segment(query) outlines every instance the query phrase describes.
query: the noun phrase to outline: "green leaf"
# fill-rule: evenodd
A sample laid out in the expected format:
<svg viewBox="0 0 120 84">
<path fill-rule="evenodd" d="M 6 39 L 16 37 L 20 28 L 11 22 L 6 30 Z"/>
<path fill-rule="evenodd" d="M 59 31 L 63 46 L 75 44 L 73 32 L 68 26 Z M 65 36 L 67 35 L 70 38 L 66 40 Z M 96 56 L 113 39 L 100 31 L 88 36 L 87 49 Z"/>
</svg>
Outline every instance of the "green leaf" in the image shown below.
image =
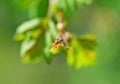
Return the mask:
<svg viewBox="0 0 120 84">
<path fill-rule="evenodd" d="M 67 63 L 69 66 L 73 66 L 73 65 L 75 61 L 75 59 L 73 49 L 68 49 L 67 52 Z"/>
<path fill-rule="evenodd" d="M 49 24 L 49 30 L 51 35 L 53 39 L 54 40 L 55 40 L 58 33 L 57 27 L 56 26 L 54 22 L 52 21 L 50 21 Z"/>
<path fill-rule="evenodd" d="M 34 39 L 38 39 L 40 35 L 40 33 L 41 35 L 43 31 L 39 29 L 38 29 L 31 31 L 32 35 L 32 36 Z"/>
<path fill-rule="evenodd" d="M 17 28 L 15 35 L 15 39 L 18 40 L 23 40 L 25 37 L 25 33 L 28 31 L 34 30 L 38 28 L 40 28 L 40 22 L 41 22 L 39 18 L 37 18 L 23 23 Z"/>
<path fill-rule="evenodd" d="M 57 3 L 58 8 L 63 9 L 65 9 L 67 7 L 65 1 L 66 0 L 56 0 L 56 5 Z"/>
<path fill-rule="evenodd" d="M 30 18 L 41 17 L 41 18 L 46 17 L 48 10 L 49 0 L 39 0 L 37 3 L 29 8 L 29 16 Z"/>
<path fill-rule="evenodd" d="M 53 56 L 51 55 L 50 50 L 50 49 L 52 45 L 52 39 L 51 34 L 48 29 L 45 34 L 45 42 L 44 55 L 46 62 L 49 63 L 51 62 Z"/>
<path fill-rule="evenodd" d="M 26 63 L 31 61 L 38 62 L 39 61 L 42 54 L 41 52 L 42 50 L 40 49 L 44 47 L 41 47 L 41 44 L 39 43 L 43 41 L 40 41 L 39 41 L 33 38 L 32 36 L 32 32 L 30 31 L 29 33 L 28 31 L 26 37 L 23 41 L 21 47 L 21 54 L 20 52 L 23 62 Z M 40 38 L 39 40 L 41 40 Z"/>
<path fill-rule="evenodd" d="M 39 1 L 37 2 L 33 5 L 30 7 L 29 6 L 28 12 L 28 16 L 30 19 L 34 18 L 39 17 L 38 9 L 40 8 L 38 8 L 40 1 L 41 3 L 41 0 L 37 0 Z"/>
<path fill-rule="evenodd" d="M 85 36 L 80 36 L 78 39 L 81 44 L 83 48 L 94 49 L 96 47 L 97 43 L 94 36 L 90 35 L 83 35 Z"/>
<path fill-rule="evenodd" d="M 42 0 L 17 0 L 16 2 L 19 7 L 23 9 L 26 9 L 31 8 L 29 7 L 36 5 L 34 4 Z"/>
<path fill-rule="evenodd" d="M 28 21 L 27 21 L 21 24 L 17 29 L 16 33 L 18 34 L 19 33 L 23 33 L 30 30 L 34 29 L 40 25 L 40 19 L 38 18 L 32 20 Z"/>
<path fill-rule="evenodd" d="M 70 10 L 69 5 L 67 1 L 68 0 L 56 0 L 56 4 L 59 10 L 61 10 L 63 14 L 67 16 L 68 13 L 69 15 Z"/>
<path fill-rule="evenodd" d="M 67 7 L 68 11 L 68 12 L 72 14 L 74 11 L 76 6 L 75 1 L 76 0 L 65 0 L 66 2 Z"/>
<path fill-rule="evenodd" d="M 41 0 L 38 6 L 38 16 L 41 17 L 46 17 L 48 11 L 49 1 L 50 0 Z"/>
<path fill-rule="evenodd" d="M 36 41 L 35 40 L 31 38 L 31 32 L 28 32 L 26 38 L 22 43 L 21 50 L 21 56 L 24 56 L 26 53 L 28 51 L 35 45 Z"/>
<path fill-rule="evenodd" d="M 25 59 L 27 62 L 31 59 L 27 59 L 30 58 L 28 52 L 35 46 L 36 42 L 35 40 L 31 38 L 31 32 L 28 32 L 26 38 L 22 43 L 21 47 L 21 51 L 20 54 L 23 59 L 25 56 Z M 27 58 L 26 59 L 26 57 L 27 57 Z"/>
<path fill-rule="evenodd" d="M 82 43 L 81 45 L 81 43 L 78 39 L 78 38 L 75 37 L 77 36 L 73 36 L 73 37 L 70 44 L 71 45 L 71 49 L 67 50 L 67 61 L 68 65 L 73 66 L 77 69 L 79 69 L 79 68 L 88 66 L 93 65 L 95 64 L 96 54 L 95 50 L 93 48 L 92 50 L 88 47 L 84 47 Z M 88 43 L 90 44 L 86 46 L 88 46 L 92 44 Z"/>
<path fill-rule="evenodd" d="M 50 53 L 50 46 L 46 46 L 44 49 L 44 56 L 45 60 L 49 65 L 51 63 L 53 56 L 54 55 Z"/>
</svg>

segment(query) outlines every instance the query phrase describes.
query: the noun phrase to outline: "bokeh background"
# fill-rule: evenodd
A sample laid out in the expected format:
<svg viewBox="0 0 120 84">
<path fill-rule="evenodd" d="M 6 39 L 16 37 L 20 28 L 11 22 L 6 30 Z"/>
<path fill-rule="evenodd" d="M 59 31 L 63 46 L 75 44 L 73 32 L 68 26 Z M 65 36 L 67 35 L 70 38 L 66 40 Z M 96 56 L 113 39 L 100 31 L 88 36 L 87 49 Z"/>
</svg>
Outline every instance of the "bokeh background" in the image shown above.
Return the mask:
<svg viewBox="0 0 120 84">
<path fill-rule="evenodd" d="M 79 9 L 71 16 L 69 17 L 68 22 L 68 30 L 79 35 L 87 34 L 91 34 L 95 35 L 98 45 L 96 49 L 97 53 L 97 58 L 96 65 L 92 67 L 86 67 L 79 70 L 77 70 L 71 67 L 68 67 L 63 56 L 56 56 L 53 61 L 51 65 L 46 64 L 43 60 L 40 63 L 36 64 L 23 64 L 20 59 L 21 59 L 19 55 L 20 47 L 20 43 L 14 41 L 13 38 L 16 27 L 24 21 L 29 20 L 27 11 L 19 8 L 16 4 L 16 0 L 0 0 L 0 84 L 120 84 L 120 0 L 93 0 L 93 2 L 90 6 L 86 6 Z"/>
</svg>

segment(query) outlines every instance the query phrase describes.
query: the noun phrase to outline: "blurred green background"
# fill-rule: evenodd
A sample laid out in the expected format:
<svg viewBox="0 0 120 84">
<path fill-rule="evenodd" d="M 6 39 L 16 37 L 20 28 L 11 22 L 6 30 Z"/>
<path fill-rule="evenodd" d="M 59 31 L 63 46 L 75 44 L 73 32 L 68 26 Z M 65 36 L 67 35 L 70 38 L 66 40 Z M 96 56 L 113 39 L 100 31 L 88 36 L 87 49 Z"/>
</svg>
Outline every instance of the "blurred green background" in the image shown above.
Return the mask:
<svg viewBox="0 0 120 84">
<path fill-rule="evenodd" d="M 68 67 L 63 56 L 59 56 L 59 55 L 55 57 L 51 65 L 46 64 L 43 60 L 40 63 L 36 64 L 23 64 L 20 59 L 21 59 L 19 55 L 20 47 L 20 43 L 14 41 L 13 38 L 16 27 L 24 21 L 29 20 L 27 11 L 19 8 L 16 4 L 16 0 L 0 0 L 0 84 L 120 84 L 120 53 L 119 55 L 120 47 L 120 0 L 93 0 L 93 1 L 92 5 L 83 7 L 79 9 L 71 16 L 69 16 L 68 23 L 68 30 L 79 35 L 86 34 L 91 34 L 95 35 L 96 38 L 99 45 L 96 49 L 97 53 L 97 58 L 96 65 L 92 67 L 89 67 L 83 68 L 79 70 L 75 70 L 74 68 Z"/>
</svg>

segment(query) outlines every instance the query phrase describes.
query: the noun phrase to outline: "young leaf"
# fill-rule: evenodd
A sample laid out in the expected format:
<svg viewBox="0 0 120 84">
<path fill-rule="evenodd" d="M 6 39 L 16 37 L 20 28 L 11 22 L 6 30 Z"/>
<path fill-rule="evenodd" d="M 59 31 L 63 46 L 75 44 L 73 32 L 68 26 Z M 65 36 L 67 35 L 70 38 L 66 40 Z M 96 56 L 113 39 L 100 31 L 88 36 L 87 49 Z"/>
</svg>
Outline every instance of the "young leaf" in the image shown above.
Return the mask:
<svg viewBox="0 0 120 84">
<path fill-rule="evenodd" d="M 37 18 L 29 21 L 27 21 L 23 23 L 17 28 L 16 33 L 18 34 L 19 33 L 23 33 L 30 30 L 34 29 L 40 25 L 40 20 L 41 19 Z"/>
<path fill-rule="evenodd" d="M 69 66 L 73 66 L 73 65 L 75 61 L 75 59 L 73 49 L 68 49 L 67 52 L 67 63 Z"/>
<path fill-rule="evenodd" d="M 67 51 L 67 61 L 68 65 L 74 65 L 75 67 L 75 68 L 79 69 L 79 68 L 91 65 L 95 64 L 95 61 L 96 55 L 93 47 L 92 51 L 91 48 L 87 47 L 84 47 L 83 43 L 82 45 L 81 43 L 78 39 L 78 38 L 73 37 L 71 41 L 71 45 L 70 43 L 71 47 L 71 49 Z M 91 43 L 90 43 L 88 44 L 87 45 L 87 46 L 91 46 Z"/>
<path fill-rule="evenodd" d="M 78 39 L 81 44 L 81 45 L 83 48 L 94 49 L 96 47 L 97 43 L 94 36 L 90 35 L 83 35 L 85 36 L 80 36 Z"/>
<path fill-rule="evenodd" d="M 23 40 L 25 37 L 24 33 L 28 31 L 33 30 L 39 28 L 40 24 L 40 22 L 41 22 L 39 18 L 37 18 L 23 23 L 17 28 L 15 36 L 16 40 Z"/>
<path fill-rule="evenodd" d="M 29 61 L 28 58 L 31 58 L 29 57 L 30 54 L 28 52 L 35 46 L 36 42 L 34 39 L 31 38 L 31 32 L 28 32 L 25 39 L 24 39 L 24 41 L 22 42 L 22 45 L 21 45 L 21 51 L 20 54 L 23 59 L 25 57 L 25 59 L 27 59 L 27 61 Z M 26 58 L 27 57 L 27 58 Z"/>
<path fill-rule="evenodd" d="M 58 32 L 54 22 L 52 21 L 50 21 L 49 24 L 49 30 L 51 35 L 53 39 L 54 40 L 55 40 Z"/>
<path fill-rule="evenodd" d="M 32 61 L 36 62 L 39 61 L 42 54 L 42 52 L 41 48 L 43 48 L 40 43 L 41 41 L 42 43 L 42 39 L 38 39 L 38 40 L 33 38 L 32 36 L 32 32 L 30 31 L 28 32 L 27 33 L 26 37 L 23 41 L 21 47 L 21 53 L 20 53 L 22 57 L 23 62 L 27 63 L 28 62 Z"/>
<path fill-rule="evenodd" d="M 50 50 L 52 42 L 51 32 L 50 34 L 49 30 L 47 30 L 45 34 L 45 44 L 44 53 L 45 61 L 46 59 L 47 63 L 50 63 L 52 59 L 52 55 L 50 54 Z"/>
</svg>

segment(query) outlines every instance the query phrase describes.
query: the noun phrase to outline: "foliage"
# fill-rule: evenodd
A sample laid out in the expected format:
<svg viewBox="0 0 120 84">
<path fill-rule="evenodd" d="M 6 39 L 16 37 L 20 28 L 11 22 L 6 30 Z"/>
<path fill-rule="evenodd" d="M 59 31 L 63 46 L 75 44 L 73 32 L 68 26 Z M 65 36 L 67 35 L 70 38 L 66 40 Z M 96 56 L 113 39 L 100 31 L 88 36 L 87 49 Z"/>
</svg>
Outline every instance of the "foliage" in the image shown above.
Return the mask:
<svg viewBox="0 0 120 84">
<path fill-rule="evenodd" d="M 19 6 L 29 11 L 29 15 L 32 19 L 21 24 L 17 29 L 15 35 L 15 39 L 19 41 L 22 41 L 21 50 L 20 54 L 22 58 L 23 62 L 27 63 L 30 62 L 39 62 L 39 61 L 43 56 L 47 63 L 50 63 L 53 58 L 56 54 L 60 52 L 63 53 L 67 61 L 67 64 L 71 66 L 73 66 L 79 69 L 80 68 L 84 66 L 93 65 L 94 65 L 96 56 L 94 49 L 96 45 L 96 42 L 94 36 L 90 35 L 77 36 L 68 32 L 65 31 L 66 25 L 67 22 L 65 21 L 69 15 L 69 14 L 73 14 L 74 11 L 80 6 L 86 4 L 88 5 L 92 3 L 92 0 L 33 0 L 35 1 L 27 0 L 23 0 L 25 1 L 19 0 Z"/>
</svg>

